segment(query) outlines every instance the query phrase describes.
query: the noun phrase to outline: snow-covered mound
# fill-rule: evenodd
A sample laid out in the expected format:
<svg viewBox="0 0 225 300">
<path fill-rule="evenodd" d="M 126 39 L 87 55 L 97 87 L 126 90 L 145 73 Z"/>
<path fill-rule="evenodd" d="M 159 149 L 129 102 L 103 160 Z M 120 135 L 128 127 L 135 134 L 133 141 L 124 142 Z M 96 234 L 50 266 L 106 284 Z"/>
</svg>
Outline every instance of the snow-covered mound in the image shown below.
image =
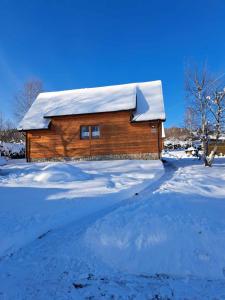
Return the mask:
<svg viewBox="0 0 225 300">
<path fill-rule="evenodd" d="M 90 180 L 93 176 L 72 164 L 63 163 L 57 162 L 58 163 L 42 164 L 18 164 L 16 168 L 8 165 L 8 168 L 3 170 L 1 174 L 5 176 L 0 180 L 6 184 L 14 186 L 20 184 L 24 186 L 35 186 L 40 187 L 42 184 L 49 187 L 59 187 L 59 184 L 68 184 L 80 181 Z"/>
<path fill-rule="evenodd" d="M 79 168 L 75 166 L 70 164 L 60 163 L 53 163 L 55 164 L 46 165 L 41 168 L 39 172 L 34 172 L 25 176 L 25 179 L 29 179 L 32 181 L 41 183 L 45 184 L 52 183 L 63 183 L 77 181 L 89 180 L 93 177 L 89 174 L 84 172 Z"/>
<path fill-rule="evenodd" d="M 42 187 L 42 183 L 46 187 L 63 188 L 70 189 L 72 188 L 70 198 L 76 197 L 85 194 L 89 195 L 90 188 L 94 194 L 100 193 L 101 194 L 112 192 L 116 192 L 145 182 L 146 184 L 147 180 L 157 180 L 163 173 L 163 167 L 161 161 L 124 161 L 120 161 L 76 162 L 34 163 L 25 163 L 14 165 L 10 165 L 2 171 L 2 175 L 4 175 L 0 180 L 0 184 L 3 183 L 9 186 Z"/>
<path fill-rule="evenodd" d="M 181 168 L 178 168 L 174 175 L 168 180 L 149 198 L 147 189 L 139 200 L 122 207 L 100 219 L 86 231 L 85 241 L 88 247 L 100 258 L 111 267 L 118 270 L 136 274 L 144 273 L 151 274 L 161 273 L 179 276 L 189 275 L 204 278 L 225 278 L 225 221 L 224 217 L 225 205 L 225 174 L 224 170 L 225 164 L 216 166 L 209 170 L 196 161 L 190 165 L 185 166 L 185 162 L 179 161 Z"/>
</svg>

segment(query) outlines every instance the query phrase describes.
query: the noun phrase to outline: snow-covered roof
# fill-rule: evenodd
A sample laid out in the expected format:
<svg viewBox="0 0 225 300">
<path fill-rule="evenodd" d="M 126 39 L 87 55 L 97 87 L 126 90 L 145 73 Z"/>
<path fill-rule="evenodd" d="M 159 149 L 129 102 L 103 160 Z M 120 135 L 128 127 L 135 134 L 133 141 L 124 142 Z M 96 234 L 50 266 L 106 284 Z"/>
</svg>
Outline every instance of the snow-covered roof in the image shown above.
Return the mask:
<svg viewBox="0 0 225 300">
<path fill-rule="evenodd" d="M 57 116 L 83 114 L 129 110 L 134 110 L 133 121 L 142 121 L 155 120 L 159 119 L 164 120 L 165 118 L 161 81 L 151 81 L 153 82 L 138 83 L 92 88 L 70 90 L 57 92 L 50 92 L 40 93 L 23 119 L 18 126 L 18 130 L 44 129 L 48 128 L 52 116 Z"/>
<path fill-rule="evenodd" d="M 161 81 L 157 80 L 159 81 L 156 81 L 141 83 L 136 84 L 136 89 L 137 103 L 136 112 L 135 110 L 133 121 L 138 121 L 161 120 L 165 120 L 165 115 L 163 98 L 162 87 Z"/>
</svg>

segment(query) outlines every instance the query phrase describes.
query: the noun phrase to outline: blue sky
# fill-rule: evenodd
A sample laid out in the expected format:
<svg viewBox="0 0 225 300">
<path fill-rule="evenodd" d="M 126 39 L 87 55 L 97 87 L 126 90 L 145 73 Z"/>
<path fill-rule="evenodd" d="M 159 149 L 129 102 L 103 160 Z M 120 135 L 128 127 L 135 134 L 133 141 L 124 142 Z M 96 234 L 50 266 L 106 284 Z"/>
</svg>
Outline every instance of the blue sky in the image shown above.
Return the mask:
<svg viewBox="0 0 225 300">
<path fill-rule="evenodd" d="M 187 61 L 194 61 L 198 63 L 206 60 L 212 71 L 218 74 L 224 73 L 225 67 L 225 0 L 161 0 L 156 1 L 110 0 L 74 1 L 70 0 L 40 0 L 18 1 L 0 0 L 0 110 L 8 117 L 13 118 L 12 111 L 14 94 L 28 78 L 40 78 L 44 83 L 44 87 L 47 91 L 99 86 L 161 79 L 163 83 L 164 97 L 167 116 L 166 126 L 182 125 L 185 98 L 184 93 L 184 68 Z"/>
</svg>

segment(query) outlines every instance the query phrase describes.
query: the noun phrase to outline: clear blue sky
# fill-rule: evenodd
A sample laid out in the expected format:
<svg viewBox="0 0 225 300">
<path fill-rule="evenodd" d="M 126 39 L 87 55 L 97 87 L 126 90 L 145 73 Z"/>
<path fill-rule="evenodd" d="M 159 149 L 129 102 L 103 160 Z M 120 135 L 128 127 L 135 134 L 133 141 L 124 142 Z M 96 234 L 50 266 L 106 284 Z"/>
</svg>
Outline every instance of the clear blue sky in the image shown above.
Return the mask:
<svg viewBox="0 0 225 300">
<path fill-rule="evenodd" d="M 27 79 L 34 77 L 42 79 L 44 83 L 44 87 L 47 91 L 146 81 L 161 79 L 163 84 L 167 121 L 166 126 L 181 125 L 183 116 L 184 104 L 183 76 L 185 63 L 189 60 L 200 62 L 206 59 L 212 70 L 219 74 L 225 72 L 225 0 L 159 0 L 155 1 L 147 0 L 106 0 L 79 1 L 71 0 L 22 0 L 18 1 L 0 0 L 0 110 L 8 117 L 12 118 L 13 97 L 15 93 Z"/>
</svg>

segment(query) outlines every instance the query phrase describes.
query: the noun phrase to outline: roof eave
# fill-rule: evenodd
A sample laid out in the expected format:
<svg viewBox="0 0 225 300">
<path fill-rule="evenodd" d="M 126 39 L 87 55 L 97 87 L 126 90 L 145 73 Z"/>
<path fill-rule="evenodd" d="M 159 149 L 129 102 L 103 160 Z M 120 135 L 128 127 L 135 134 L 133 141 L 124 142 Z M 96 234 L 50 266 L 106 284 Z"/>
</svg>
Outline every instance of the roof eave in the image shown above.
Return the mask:
<svg viewBox="0 0 225 300">
<path fill-rule="evenodd" d="M 166 118 L 155 118 L 153 119 L 152 117 L 151 119 L 145 120 L 137 120 L 133 119 L 131 122 L 133 123 L 138 122 L 145 122 L 156 121 L 160 121 L 165 122 L 166 120 Z"/>
<path fill-rule="evenodd" d="M 36 128 L 22 129 L 17 129 L 18 132 L 34 131 L 35 130 L 48 130 L 49 128 L 49 126 L 46 128 L 41 127 L 43 128 Z"/>
</svg>

